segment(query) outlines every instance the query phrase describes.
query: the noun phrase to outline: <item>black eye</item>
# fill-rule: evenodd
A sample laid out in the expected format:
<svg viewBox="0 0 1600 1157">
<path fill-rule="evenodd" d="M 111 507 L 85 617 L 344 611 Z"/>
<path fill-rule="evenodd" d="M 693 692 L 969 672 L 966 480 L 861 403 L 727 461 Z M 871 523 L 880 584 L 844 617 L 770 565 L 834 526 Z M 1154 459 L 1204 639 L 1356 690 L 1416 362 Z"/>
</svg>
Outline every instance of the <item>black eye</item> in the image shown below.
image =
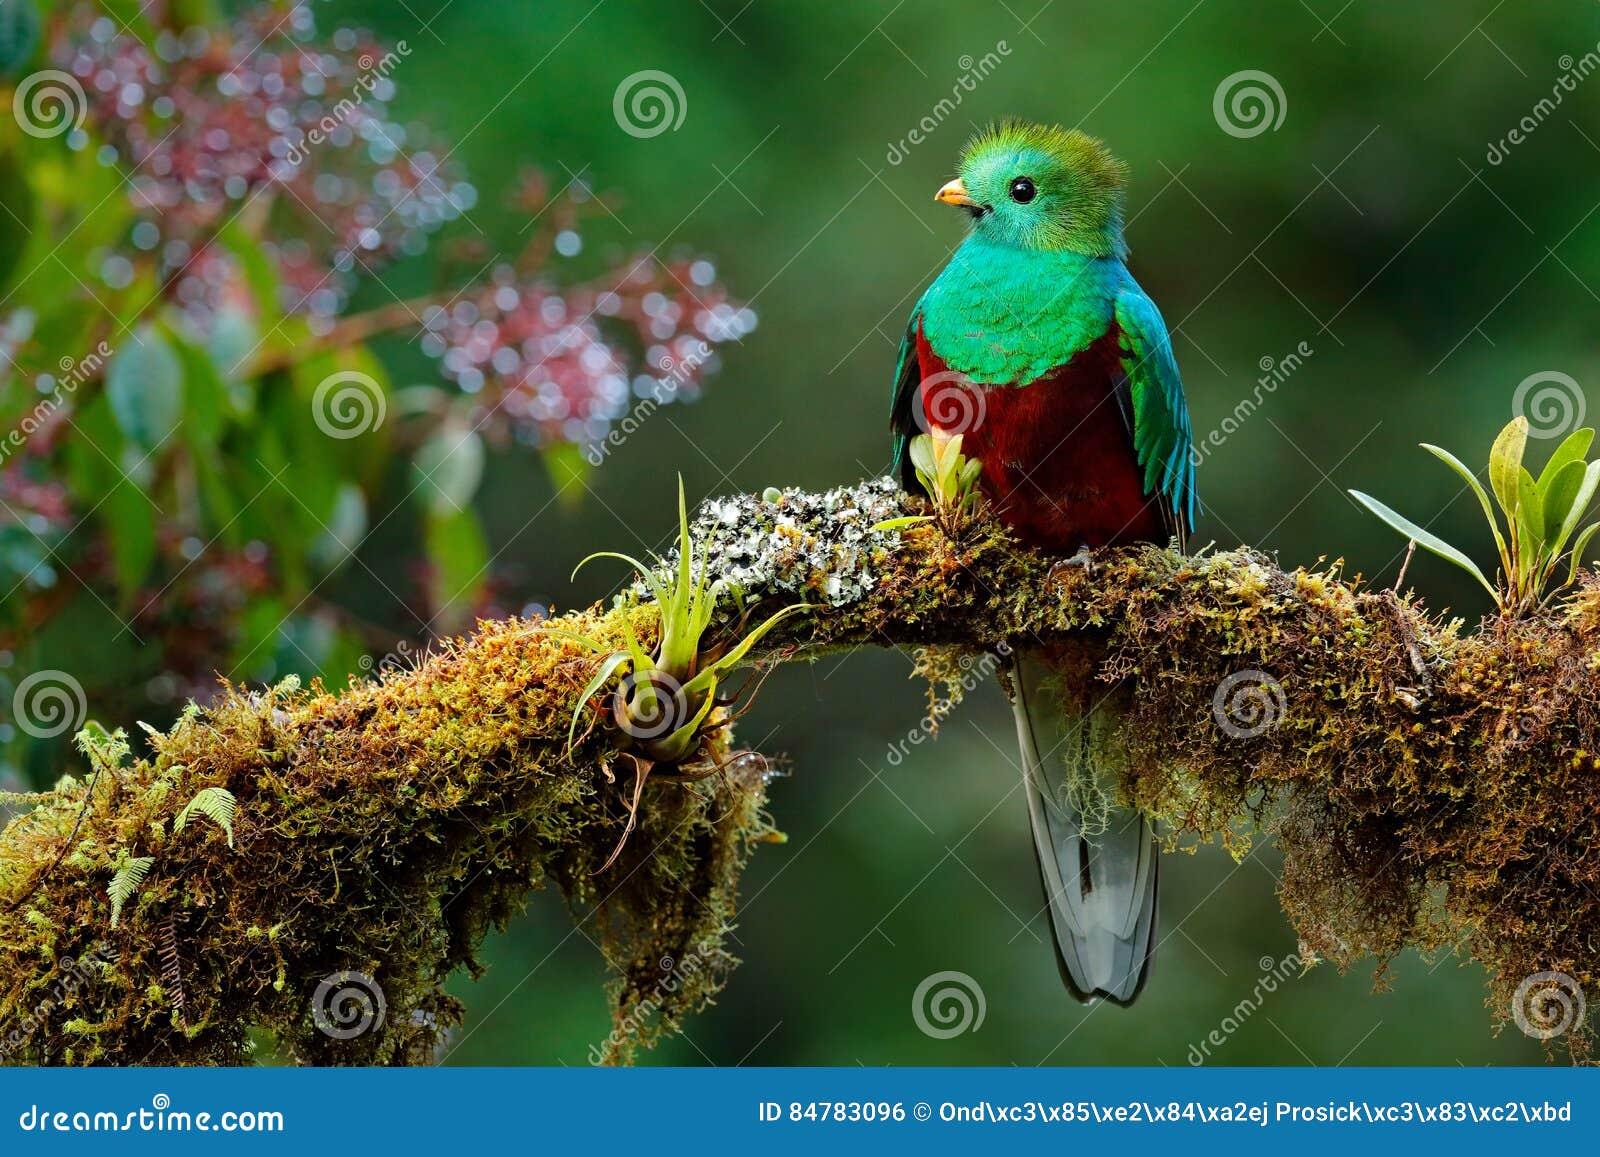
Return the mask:
<svg viewBox="0 0 1600 1157">
<path fill-rule="evenodd" d="M 1014 201 L 1021 204 L 1025 204 L 1033 200 L 1036 194 L 1036 189 L 1032 180 L 1026 176 L 1014 178 L 1009 187 L 1009 194 Z"/>
</svg>

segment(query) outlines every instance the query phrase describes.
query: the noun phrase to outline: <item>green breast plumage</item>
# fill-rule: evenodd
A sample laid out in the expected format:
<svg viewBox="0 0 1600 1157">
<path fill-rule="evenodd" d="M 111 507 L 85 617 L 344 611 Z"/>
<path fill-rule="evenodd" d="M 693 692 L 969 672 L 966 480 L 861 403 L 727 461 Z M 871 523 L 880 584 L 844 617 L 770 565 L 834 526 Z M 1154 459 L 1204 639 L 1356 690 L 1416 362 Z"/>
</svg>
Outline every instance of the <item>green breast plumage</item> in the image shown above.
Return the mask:
<svg viewBox="0 0 1600 1157">
<path fill-rule="evenodd" d="M 943 362 L 979 383 L 1026 385 L 1066 362 L 1104 334 L 1113 321 L 1115 295 L 1125 272 L 1115 258 L 1092 258 L 1064 252 L 1046 252 L 989 244 L 975 235 L 962 244 L 921 301 L 922 329 L 931 347 Z"/>
</svg>

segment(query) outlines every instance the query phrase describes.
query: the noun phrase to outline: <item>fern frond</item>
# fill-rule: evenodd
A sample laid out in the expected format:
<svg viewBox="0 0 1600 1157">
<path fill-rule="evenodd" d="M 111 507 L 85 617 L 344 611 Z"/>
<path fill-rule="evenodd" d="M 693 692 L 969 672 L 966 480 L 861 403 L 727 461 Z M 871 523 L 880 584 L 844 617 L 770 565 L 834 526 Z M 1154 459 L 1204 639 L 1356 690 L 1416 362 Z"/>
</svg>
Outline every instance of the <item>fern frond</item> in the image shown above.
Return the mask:
<svg viewBox="0 0 1600 1157">
<path fill-rule="evenodd" d="M 158 949 L 164 986 L 169 996 L 180 1028 L 188 1029 L 184 1008 L 186 1001 L 182 978 L 181 961 L 174 918 L 170 914 L 162 924 L 161 939 Z"/>
<path fill-rule="evenodd" d="M 237 810 L 237 799 L 228 789 L 213 786 L 201 789 L 176 817 L 173 829 L 175 833 L 184 829 L 192 813 L 197 813 L 208 817 L 225 832 L 230 850 L 234 845 L 233 821 Z"/>
<path fill-rule="evenodd" d="M 126 902 L 134 897 L 148 875 L 155 859 L 147 856 L 129 859 L 125 866 L 115 873 L 108 888 L 108 894 L 111 904 L 111 928 L 117 927 L 121 912 Z"/>
</svg>

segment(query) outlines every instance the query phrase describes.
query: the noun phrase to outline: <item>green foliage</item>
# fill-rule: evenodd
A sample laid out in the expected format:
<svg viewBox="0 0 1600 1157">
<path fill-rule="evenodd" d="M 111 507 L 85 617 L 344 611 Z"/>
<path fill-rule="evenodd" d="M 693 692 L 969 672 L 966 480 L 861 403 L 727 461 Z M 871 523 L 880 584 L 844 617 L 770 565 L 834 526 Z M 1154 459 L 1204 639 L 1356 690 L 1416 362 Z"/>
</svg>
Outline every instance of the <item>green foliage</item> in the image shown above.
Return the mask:
<svg viewBox="0 0 1600 1157">
<path fill-rule="evenodd" d="M 1595 430 L 1586 427 L 1569 434 L 1555 450 L 1536 479 L 1523 464 L 1529 428 L 1528 419 L 1518 416 L 1501 431 L 1491 450 L 1488 466 L 1489 484 L 1499 505 L 1500 518 L 1476 475 L 1456 457 L 1440 447 L 1423 443 L 1423 448 L 1448 465 L 1475 494 L 1497 547 L 1500 566 L 1497 583 L 1493 583 L 1466 553 L 1363 492 L 1352 490 L 1351 495 L 1394 529 L 1427 550 L 1451 562 L 1473 576 L 1495 598 L 1503 615 L 1528 615 L 1575 582 L 1582 557 L 1600 524 L 1595 522 L 1574 535 L 1600 484 L 1600 460 L 1585 461 Z M 1557 581 L 1562 562 L 1567 562 L 1566 574 Z"/>
<path fill-rule="evenodd" d="M 198 814 L 208 818 L 225 832 L 229 849 L 234 847 L 234 834 L 233 823 L 237 809 L 237 799 L 228 789 L 217 786 L 210 786 L 200 790 L 177 815 L 173 822 L 173 833 L 183 831 L 191 815 Z"/>
<path fill-rule="evenodd" d="M 962 436 L 922 434 L 910 440 L 908 452 L 919 482 L 932 498 L 936 512 L 933 517 L 950 537 L 957 537 L 971 521 L 981 497 L 978 484 L 982 468 L 981 461 L 961 454 Z M 911 525 L 916 519 L 897 519 L 883 525 L 884 529 Z"/>
<path fill-rule="evenodd" d="M 108 895 L 111 906 L 110 927 L 117 928 L 125 904 L 136 895 L 149 873 L 154 863 L 154 857 L 146 856 L 125 859 L 113 876 L 108 888 Z"/>
</svg>

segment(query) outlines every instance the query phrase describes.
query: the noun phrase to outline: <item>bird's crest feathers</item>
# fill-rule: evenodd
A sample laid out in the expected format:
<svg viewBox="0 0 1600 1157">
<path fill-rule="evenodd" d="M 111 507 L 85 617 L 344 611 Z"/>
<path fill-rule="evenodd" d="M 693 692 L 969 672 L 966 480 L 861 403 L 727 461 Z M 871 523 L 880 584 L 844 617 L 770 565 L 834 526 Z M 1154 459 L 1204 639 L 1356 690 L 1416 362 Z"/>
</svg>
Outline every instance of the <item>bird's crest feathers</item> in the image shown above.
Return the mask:
<svg viewBox="0 0 1600 1157">
<path fill-rule="evenodd" d="M 1099 140 L 1077 129 L 1008 120 L 991 125 L 966 143 L 959 162 L 960 176 L 980 208 L 973 210 L 984 231 L 1010 243 L 1033 249 L 1073 251 L 1087 256 L 1125 256 L 1126 248 L 1123 238 L 1123 193 L 1128 179 L 1128 168 Z M 1026 176 L 1037 189 L 1036 199 L 1020 205 L 1008 194 L 1014 180 Z"/>
</svg>

